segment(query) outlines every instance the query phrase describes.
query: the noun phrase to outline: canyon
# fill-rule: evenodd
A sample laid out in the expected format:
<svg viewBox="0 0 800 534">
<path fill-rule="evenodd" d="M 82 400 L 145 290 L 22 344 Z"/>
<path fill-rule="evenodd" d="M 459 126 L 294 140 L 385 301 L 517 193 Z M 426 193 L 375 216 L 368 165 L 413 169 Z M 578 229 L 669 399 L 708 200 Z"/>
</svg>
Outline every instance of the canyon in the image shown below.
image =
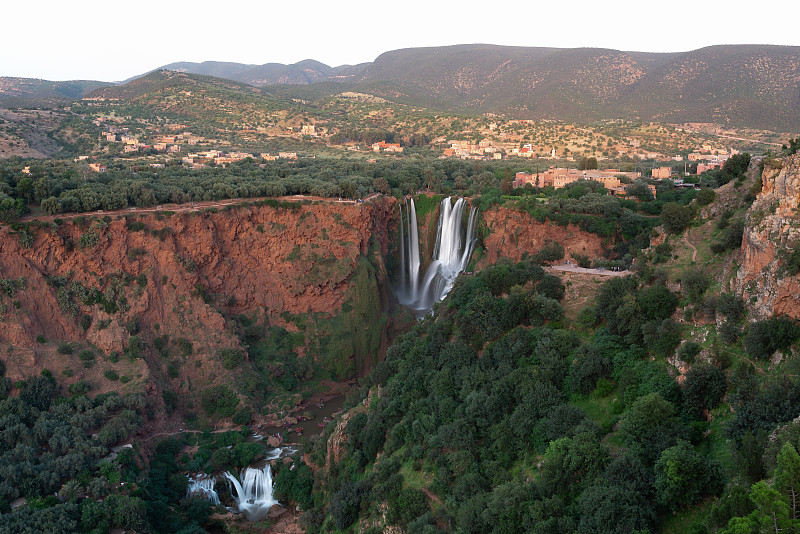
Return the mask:
<svg viewBox="0 0 800 534">
<path fill-rule="evenodd" d="M 124 388 L 152 392 L 174 388 L 189 407 L 200 391 L 215 384 L 236 384 L 241 394 L 253 389 L 255 363 L 249 360 L 246 340 L 253 329 L 274 336 L 281 330 L 291 337 L 294 351 L 337 381 L 362 376 L 381 359 L 392 336 L 414 324 L 413 316 L 399 303 L 389 278 L 398 276 L 400 212 L 397 199 L 379 196 L 362 203 L 264 200 L 192 211 L 165 210 L 146 213 L 93 214 L 64 220 L 42 219 L 0 229 L 0 276 L 6 289 L 0 300 L 0 351 L 9 352 L 7 375 L 16 380 L 46 369 L 66 376 L 65 383 L 88 382 L 96 394 L 119 386 L 102 378 L 109 370 L 134 378 Z M 479 268 L 503 258 L 517 260 L 553 240 L 562 242 L 566 250 L 600 258 L 604 243 L 598 236 L 573 228 L 538 222 L 523 213 L 497 206 L 477 216 L 478 251 L 471 256 Z M 439 208 L 420 217 L 419 234 L 423 272 L 431 264 Z M 77 356 L 62 349 L 70 344 L 96 352 L 100 366 L 84 366 Z M 230 366 L 220 354 L 240 358 L 242 363 Z M 280 368 L 269 365 L 265 369 L 281 373 Z"/>
</svg>

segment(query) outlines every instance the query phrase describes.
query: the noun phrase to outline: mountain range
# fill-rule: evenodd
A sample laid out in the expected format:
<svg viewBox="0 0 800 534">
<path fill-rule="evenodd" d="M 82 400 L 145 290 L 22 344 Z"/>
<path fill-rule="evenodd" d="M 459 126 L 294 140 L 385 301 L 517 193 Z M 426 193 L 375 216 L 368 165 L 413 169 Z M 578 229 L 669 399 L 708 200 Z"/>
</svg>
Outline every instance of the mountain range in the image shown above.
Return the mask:
<svg viewBox="0 0 800 534">
<path fill-rule="evenodd" d="M 311 59 L 292 64 L 269 63 L 258 65 L 210 61 L 199 63 L 182 62 L 163 65 L 162 69 L 213 76 L 257 87 L 282 86 L 281 93 L 328 94 L 349 90 L 373 94 L 392 101 L 451 112 L 505 114 L 519 118 L 550 119 L 579 122 L 624 118 L 663 122 L 703 122 L 786 131 L 800 131 L 800 47 L 760 45 L 723 45 L 676 53 L 623 52 L 610 49 L 521 47 L 476 44 L 394 50 L 383 54 L 370 63 L 332 67 Z M 58 85 L 48 89 L 56 96 L 76 98 L 105 85 L 100 82 L 43 82 L 29 90 L 30 96 L 43 96 L 49 84 L 72 84 L 87 90 L 70 93 Z M 3 78 L 0 84 L 0 100 L 9 95 L 22 96 L 27 89 L 19 83 L 16 87 Z"/>
</svg>

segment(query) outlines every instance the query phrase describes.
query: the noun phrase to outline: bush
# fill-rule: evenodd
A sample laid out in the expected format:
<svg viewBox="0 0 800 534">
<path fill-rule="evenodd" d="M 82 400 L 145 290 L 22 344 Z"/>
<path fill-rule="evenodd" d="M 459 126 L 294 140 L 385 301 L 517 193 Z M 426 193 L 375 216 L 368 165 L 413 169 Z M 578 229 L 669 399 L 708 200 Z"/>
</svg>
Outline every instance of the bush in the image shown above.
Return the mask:
<svg viewBox="0 0 800 534">
<path fill-rule="evenodd" d="M 756 358 L 768 358 L 778 350 L 785 351 L 791 346 L 800 334 L 800 328 L 795 320 L 784 316 L 772 317 L 766 320 L 752 323 L 744 340 L 744 347 L 747 353 Z"/>
<path fill-rule="evenodd" d="M 700 206 L 704 206 L 709 204 L 715 200 L 716 195 L 714 189 L 704 188 L 699 191 L 695 197 L 696 203 Z"/>
<path fill-rule="evenodd" d="M 106 370 L 105 372 L 104 370 L 104 375 L 108 380 L 115 381 L 119 379 L 119 376 L 117 372 L 113 370 Z"/>
<path fill-rule="evenodd" d="M 712 409 L 719 405 L 727 389 L 727 380 L 724 372 L 717 368 L 706 365 L 693 367 L 687 374 L 683 386 L 684 403 L 687 410 L 695 416 L 700 416 L 705 409 Z"/>
<path fill-rule="evenodd" d="M 684 294 L 691 302 L 698 303 L 703 295 L 710 285 L 710 281 L 700 268 L 695 269 L 689 269 L 684 272 L 681 279 L 682 290 Z"/>
<path fill-rule="evenodd" d="M 81 235 L 78 241 L 78 246 L 81 248 L 92 248 L 96 246 L 99 241 L 99 236 L 95 231 L 91 230 L 86 232 Z"/>
<path fill-rule="evenodd" d="M 693 364 L 697 355 L 701 350 L 701 346 L 695 342 L 687 341 L 678 349 L 677 355 L 680 360 L 688 364 Z"/>
<path fill-rule="evenodd" d="M 225 385 L 219 385 L 206 388 L 201 395 L 201 404 L 208 415 L 228 418 L 233 416 L 239 404 L 239 400 L 235 392 Z"/>
<path fill-rule="evenodd" d="M 241 350 L 230 348 L 220 350 L 217 354 L 217 358 L 222 362 L 224 369 L 231 370 L 237 367 L 244 358 L 244 354 Z"/>
<path fill-rule="evenodd" d="M 79 380 L 79 381 L 69 386 L 68 389 L 69 392 L 74 395 L 82 395 L 86 393 L 91 389 L 89 383 L 83 380 Z"/>
<path fill-rule="evenodd" d="M 695 503 L 705 494 L 717 494 L 723 486 L 718 465 L 696 451 L 688 442 L 680 440 L 677 445 L 667 449 L 662 453 L 655 466 L 655 487 L 659 502 L 674 511 L 681 507 Z"/>
<path fill-rule="evenodd" d="M 674 234 L 681 233 L 691 222 L 693 215 L 691 208 L 678 205 L 678 203 L 670 202 L 663 205 L 661 216 L 661 222 L 667 232 Z"/>
</svg>

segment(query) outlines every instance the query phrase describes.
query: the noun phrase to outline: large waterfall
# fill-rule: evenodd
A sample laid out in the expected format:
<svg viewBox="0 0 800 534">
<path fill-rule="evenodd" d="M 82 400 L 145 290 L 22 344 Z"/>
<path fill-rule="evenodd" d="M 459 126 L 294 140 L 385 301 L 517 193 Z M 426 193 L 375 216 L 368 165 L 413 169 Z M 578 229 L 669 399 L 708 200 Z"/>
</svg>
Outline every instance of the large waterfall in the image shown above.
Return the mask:
<svg viewBox="0 0 800 534">
<path fill-rule="evenodd" d="M 456 278 L 467 267 L 475 242 L 474 230 L 476 219 L 476 208 L 470 208 L 466 229 L 462 221 L 464 210 L 468 203 L 462 198 L 458 199 L 454 205 L 448 197 L 441 201 L 436 240 L 431 263 L 424 275 L 420 276 L 419 238 L 415 206 L 413 198 L 405 206 L 406 215 L 404 222 L 402 206 L 400 215 L 401 221 L 401 265 L 397 292 L 400 302 L 412 309 L 417 317 L 422 317 L 431 311 L 434 304 L 442 300 L 452 288 Z M 403 225 L 407 222 L 407 232 Z"/>
<path fill-rule="evenodd" d="M 279 502 L 272 497 L 272 477 L 270 465 L 266 464 L 263 470 L 252 468 L 245 469 L 241 474 L 242 483 L 228 471 L 223 474 L 233 486 L 236 493 L 234 497 L 240 512 L 244 513 L 249 521 L 258 521 L 266 517 L 271 507 Z"/>
</svg>

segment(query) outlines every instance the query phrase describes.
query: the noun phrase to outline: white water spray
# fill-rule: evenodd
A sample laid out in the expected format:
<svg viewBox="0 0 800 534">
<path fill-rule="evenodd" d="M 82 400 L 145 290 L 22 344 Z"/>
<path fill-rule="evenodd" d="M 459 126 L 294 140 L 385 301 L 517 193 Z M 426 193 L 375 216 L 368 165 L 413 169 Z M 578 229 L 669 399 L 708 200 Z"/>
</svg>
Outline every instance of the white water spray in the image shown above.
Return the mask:
<svg viewBox="0 0 800 534">
<path fill-rule="evenodd" d="M 241 474 L 241 483 L 235 476 L 228 472 L 223 474 L 235 490 L 234 498 L 240 511 L 251 521 L 258 521 L 266 517 L 271 507 L 279 502 L 272 497 L 272 477 L 270 465 L 268 463 L 262 470 L 254 468 L 246 468 Z"/>
<path fill-rule="evenodd" d="M 215 490 L 215 478 L 202 475 L 196 478 L 190 476 L 187 488 L 187 497 L 199 497 L 208 500 L 211 504 L 216 505 L 220 504 L 219 496 Z"/>
<path fill-rule="evenodd" d="M 422 317 L 431 311 L 434 304 L 442 300 L 452 288 L 457 276 L 464 271 L 469 261 L 476 240 L 474 233 L 476 218 L 476 211 L 474 207 L 470 209 L 466 229 L 463 228 L 462 220 L 466 202 L 463 198 L 459 199 L 453 205 L 449 196 L 441 201 L 435 245 L 431 264 L 420 280 L 419 241 L 416 214 L 413 198 L 407 206 L 408 236 L 405 240 L 401 207 L 401 266 L 397 292 L 400 302 L 413 310 L 418 317 Z"/>
</svg>

